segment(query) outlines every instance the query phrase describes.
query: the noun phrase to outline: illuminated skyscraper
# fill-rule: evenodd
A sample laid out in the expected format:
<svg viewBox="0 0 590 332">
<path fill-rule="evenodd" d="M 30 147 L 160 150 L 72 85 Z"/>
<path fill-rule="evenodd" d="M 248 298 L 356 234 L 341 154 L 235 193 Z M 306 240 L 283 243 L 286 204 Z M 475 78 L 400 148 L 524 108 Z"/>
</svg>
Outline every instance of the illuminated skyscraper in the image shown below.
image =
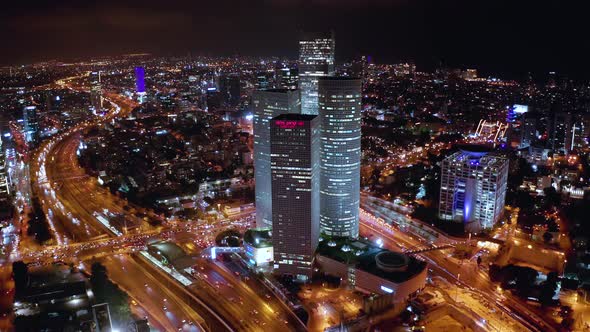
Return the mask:
<svg viewBox="0 0 590 332">
<path fill-rule="evenodd" d="M 472 232 L 478 232 L 482 230 L 491 228 L 501 217 L 505 202 L 508 172 L 508 160 L 502 157 L 490 154 L 487 149 L 481 146 L 468 146 L 444 159 L 442 163 L 439 215 L 441 219 L 464 223 L 465 231 Z"/>
<path fill-rule="evenodd" d="M 38 123 L 37 110 L 36 106 L 26 106 L 23 110 L 24 134 L 26 143 L 33 143 L 37 142 L 39 135 L 39 127 Z"/>
<path fill-rule="evenodd" d="M 319 81 L 319 113 L 321 120 L 321 174 L 320 197 L 321 206 L 320 219 L 320 226 L 323 232 L 329 235 L 354 238 L 358 237 L 359 219 L 360 184 L 361 140 L 361 83 L 360 79 L 344 77 L 321 77 Z"/>
<path fill-rule="evenodd" d="M 549 119 L 549 124 L 548 124 L 550 136 L 549 139 L 550 148 L 555 152 L 562 152 L 567 154 L 571 150 L 572 142 L 572 114 L 567 112 L 555 112 Z"/>
<path fill-rule="evenodd" d="M 103 108 L 103 100 L 101 84 L 101 75 L 100 71 L 96 72 L 90 72 L 90 81 L 91 89 L 90 94 L 91 104 L 94 110 L 95 114 L 101 112 Z"/>
<path fill-rule="evenodd" d="M 268 75 L 266 72 L 260 72 L 258 73 L 257 74 L 257 86 L 256 84 L 257 89 L 264 90 L 268 88 L 269 88 L 269 84 Z"/>
<path fill-rule="evenodd" d="M 8 182 L 8 178 L 7 174 L 5 153 L 3 148 L 2 145 L 2 139 L 0 135 L 0 201 L 5 200 L 9 198 L 10 190 L 10 188 Z"/>
<path fill-rule="evenodd" d="M 335 42 L 333 36 L 326 36 L 322 37 L 308 38 L 299 42 L 300 48 L 298 69 L 299 71 L 299 88 L 301 92 L 302 114 L 318 114 L 318 78 L 324 76 L 329 76 L 334 74 Z"/>
<path fill-rule="evenodd" d="M 286 67 L 276 68 L 276 78 L 277 86 L 280 88 L 292 89 L 296 89 L 298 84 L 298 80 L 297 69 L 293 68 Z"/>
<path fill-rule="evenodd" d="M 254 110 L 253 115 L 254 151 L 255 182 L 256 180 L 255 193 L 257 227 L 272 227 L 271 194 L 271 182 L 270 175 L 271 171 L 270 150 L 270 120 L 278 115 L 286 113 L 300 113 L 300 99 L 298 90 L 276 89 L 269 90 L 259 90 L 254 92 L 253 97 L 253 106 Z"/>
<path fill-rule="evenodd" d="M 239 75 L 235 74 L 228 75 L 221 75 L 219 78 L 219 90 L 222 96 L 224 103 L 230 106 L 235 106 L 239 105 L 240 101 L 241 94 L 240 79 Z"/>
<path fill-rule="evenodd" d="M 293 276 L 300 280 L 308 280 L 312 275 L 312 265 L 319 238 L 319 146 L 320 124 L 319 117 L 315 115 L 291 114 L 282 114 L 272 119 L 270 129 L 271 153 L 272 209 L 274 264 L 274 271 L 279 274 Z"/>
<path fill-rule="evenodd" d="M 139 93 L 145 93 L 145 71 L 143 67 L 135 67 L 136 85 L 136 92 Z"/>
<path fill-rule="evenodd" d="M 136 92 L 138 96 L 138 100 L 141 104 L 144 101 L 146 93 L 145 88 L 145 71 L 143 67 L 135 67 L 136 87 Z"/>
</svg>

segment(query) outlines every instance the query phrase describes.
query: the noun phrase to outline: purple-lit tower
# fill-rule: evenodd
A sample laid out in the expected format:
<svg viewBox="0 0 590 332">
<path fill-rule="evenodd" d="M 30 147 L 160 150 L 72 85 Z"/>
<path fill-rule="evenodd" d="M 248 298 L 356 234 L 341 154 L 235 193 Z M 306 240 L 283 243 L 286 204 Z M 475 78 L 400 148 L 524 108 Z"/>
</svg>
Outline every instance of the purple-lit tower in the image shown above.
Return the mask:
<svg viewBox="0 0 590 332">
<path fill-rule="evenodd" d="M 145 71 L 143 67 L 135 67 L 136 85 L 136 92 L 139 94 L 145 94 Z"/>
<path fill-rule="evenodd" d="M 136 90 L 137 98 L 139 103 L 143 103 L 145 98 L 146 93 L 145 90 L 145 71 L 143 67 L 135 67 L 136 85 Z"/>
</svg>

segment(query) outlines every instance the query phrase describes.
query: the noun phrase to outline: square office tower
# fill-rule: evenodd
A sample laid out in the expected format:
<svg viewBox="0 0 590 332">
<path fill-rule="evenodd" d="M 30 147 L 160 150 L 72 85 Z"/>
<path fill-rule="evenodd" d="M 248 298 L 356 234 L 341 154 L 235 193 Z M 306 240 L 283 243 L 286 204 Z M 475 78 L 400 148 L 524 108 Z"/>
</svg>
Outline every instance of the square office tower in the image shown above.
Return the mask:
<svg viewBox="0 0 590 332">
<path fill-rule="evenodd" d="M 265 228 L 272 227 L 271 194 L 270 143 L 270 122 L 275 117 L 285 113 L 300 113 L 300 99 L 298 90 L 280 89 L 271 89 L 267 90 L 258 90 L 253 93 L 253 104 L 254 108 L 253 121 L 254 148 L 255 186 L 256 222 L 257 228 Z"/>
<path fill-rule="evenodd" d="M 444 220 L 449 220 L 463 223 L 465 231 L 476 232 L 490 228 L 500 219 L 505 203 L 508 172 L 508 160 L 500 156 L 494 155 L 485 146 L 463 146 L 461 150 L 445 158 L 442 163 L 439 213 L 439 217 Z"/>
<path fill-rule="evenodd" d="M 274 250 L 274 267 L 277 274 L 290 275 L 300 280 L 308 280 L 312 275 L 312 265 L 319 238 L 319 146 L 320 124 L 319 119 L 316 115 L 284 114 L 272 119 L 270 128 L 271 156 L 272 210 L 272 221 L 273 225 L 272 238 Z"/>
</svg>

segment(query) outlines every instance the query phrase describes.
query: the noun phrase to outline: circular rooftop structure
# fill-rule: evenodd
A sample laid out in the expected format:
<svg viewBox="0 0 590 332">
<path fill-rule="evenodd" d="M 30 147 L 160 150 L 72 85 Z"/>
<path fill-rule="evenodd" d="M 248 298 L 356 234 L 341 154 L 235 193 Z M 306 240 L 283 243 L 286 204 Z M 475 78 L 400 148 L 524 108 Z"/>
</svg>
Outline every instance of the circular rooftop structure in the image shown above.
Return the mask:
<svg viewBox="0 0 590 332">
<path fill-rule="evenodd" d="M 409 261 L 408 257 L 404 254 L 387 251 L 383 251 L 385 252 L 378 253 L 375 257 L 376 264 L 379 269 L 385 272 L 402 272 L 407 270 Z"/>
<path fill-rule="evenodd" d="M 480 144 L 463 144 L 465 145 L 460 145 L 459 148 L 462 152 L 469 155 L 474 158 L 478 158 L 482 157 L 492 151 L 492 148 L 486 145 Z"/>
</svg>

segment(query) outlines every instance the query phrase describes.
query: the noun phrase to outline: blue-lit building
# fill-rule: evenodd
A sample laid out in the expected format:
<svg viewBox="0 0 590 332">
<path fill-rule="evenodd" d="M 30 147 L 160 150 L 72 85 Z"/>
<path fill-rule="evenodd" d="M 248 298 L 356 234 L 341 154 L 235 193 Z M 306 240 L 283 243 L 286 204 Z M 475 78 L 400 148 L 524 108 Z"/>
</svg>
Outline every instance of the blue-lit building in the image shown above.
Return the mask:
<svg viewBox="0 0 590 332">
<path fill-rule="evenodd" d="M 139 93 L 145 93 L 145 71 L 143 67 L 135 67 L 136 85 L 136 92 Z"/>
<path fill-rule="evenodd" d="M 361 155 L 361 80 L 356 78 L 342 77 L 321 77 L 318 82 L 319 92 L 319 112 L 321 120 L 321 139 L 320 156 L 321 174 L 320 197 L 321 210 L 320 215 L 320 228 L 326 234 L 332 236 L 358 238 L 359 227 L 360 179 Z"/>
<path fill-rule="evenodd" d="M 465 146 L 459 151 L 445 158 L 442 163 L 441 172 L 441 178 L 439 218 L 464 224 L 465 231 L 472 232 L 478 232 L 484 229 L 489 229 L 501 218 L 505 203 L 508 173 L 508 159 L 491 153 L 487 148 L 481 146 Z"/>
<path fill-rule="evenodd" d="M 326 36 L 314 36 L 304 39 L 299 42 L 300 49 L 298 66 L 299 82 L 299 88 L 301 91 L 302 114 L 318 114 L 318 79 L 323 76 L 329 76 L 334 74 L 335 44 L 334 36 L 328 35 Z"/>
</svg>

